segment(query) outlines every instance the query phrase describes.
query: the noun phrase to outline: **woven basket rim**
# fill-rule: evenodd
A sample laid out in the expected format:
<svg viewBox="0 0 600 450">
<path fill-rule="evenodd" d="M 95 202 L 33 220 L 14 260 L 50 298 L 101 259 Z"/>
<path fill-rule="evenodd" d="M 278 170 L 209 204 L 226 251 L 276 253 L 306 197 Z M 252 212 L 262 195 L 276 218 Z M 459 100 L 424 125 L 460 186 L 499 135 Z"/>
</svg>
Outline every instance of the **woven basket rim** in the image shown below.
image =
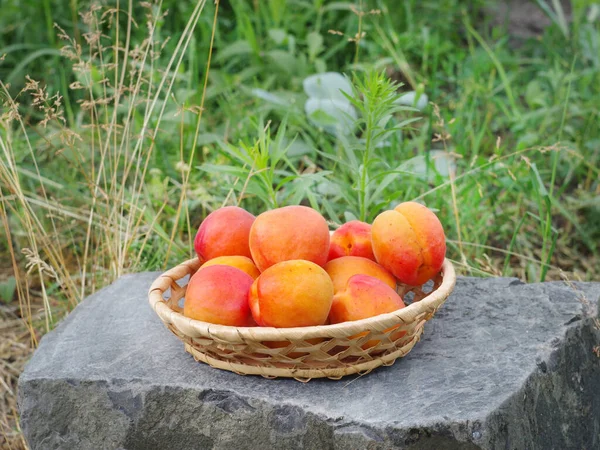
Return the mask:
<svg viewBox="0 0 600 450">
<path fill-rule="evenodd" d="M 279 341 L 291 339 L 307 339 L 319 337 L 335 337 L 350 336 L 368 329 L 384 330 L 396 325 L 400 322 L 409 323 L 416 319 L 421 314 L 437 310 L 441 306 L 452 291 L 456 281 L 456 276 L 453 264 L 445 258 L 441 271 L 443 279 L 439 287 L 431 292 L 421 300 L 414 302 L 399 310 L 365 319 L 328 325 L 288 328 L 256 327 L 238 327 L 214 324 L 192 319 L 172 309 L 163 298 L 163 293 L 185 275 L 191 275 L 201 266 L 197 257 L 186 261 L 163 273 L 154 281 L 149 290 L 149 302 L 151 306 L 165 324 L 173 324 L 193 337 L 207 337 L 232 342 L 239 342 L 245 339 L 251 339 L 257 341 Z"/>
</svg>

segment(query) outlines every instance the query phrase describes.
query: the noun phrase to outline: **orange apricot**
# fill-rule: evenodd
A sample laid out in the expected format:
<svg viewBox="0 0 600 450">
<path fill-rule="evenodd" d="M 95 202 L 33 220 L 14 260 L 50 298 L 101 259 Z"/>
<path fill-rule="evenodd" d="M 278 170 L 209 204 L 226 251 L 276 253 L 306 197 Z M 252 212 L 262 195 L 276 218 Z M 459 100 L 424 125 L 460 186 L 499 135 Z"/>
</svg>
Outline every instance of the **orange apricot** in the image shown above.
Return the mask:
<svg viewBox="0 0 600 450">
<path fill-rule="evenodd" d="M 252 326 L 253 322 L 248 301 L 248 294 L 253 281 L 252 277 L 241 270 L 233 267 L 222 265 L 214 265 L 197 271 L 191 278 L 186 291 L 183 312 L 185 316 L 193 319 L 216 324 L 235 326 Z"/>
<path fill-rule="evenodd" d="M 243 256 L 221 256 L 209 260 L 202 265 L 201 269 L 212 266 L 217 265 L 222 265 L 234 267 L 239 269 L 246 273 L 254 279 L 258 278 L 260 273 L 255 265 L 251 259 L 247 257 Z"/>
<path fill-rule="evenodd" d="M 377 262 L 392 273 L 399 281 L 405 284 L 414 286 L 423 284 L 434 276 L 440 271 L 445 257 L 446 247 L 444 231 L 440 222 L 436 215 L 426 207 L 414 202 L 407 202 L 399 205 L 393 210 L 386 211 L 377 216 L 372 227 L 372 239 L 373 249 Z"/>
<path fill-rule="evenodd" d="M 395 290 L 380 280 L 370 276 L 359 274 L 351 277 L 348 281 L 346 288 L 334 295 L 329 317 L 332 324 L 364 319 L 382 314 L 389 313 L 404 308 L 405 304 Z M 373 338 L 362 345 L 363 350 L 377 345 L 380 341 Z M 391 336 L 391 340 L 396 340 L 404 335 L 406 331 L 399 331 Z M 357 339 L 365 335 L 369 332 L 363 332 L 351 337 Z M 393 331 L 397 326 L 385 331 Z"/>
<path fill-rule="evenodd" d="M 371 225 L 357 220 L 353 220 L 344 224 L 332 233 L 328 258 L 329 261 L 345 256 L 355 256 L 367 258 L 375 261 L 371 241 Z"/>
<path fill-rule="evenodd" d="M 281 327 L 299 327 L 321 325 L 326 322 L 330 309 L 333 296 L 333 285 L 327 273 L 319 266 L 312 262 L 304 260 L 291 260 L 278 263 L 265 270 L 254 282 L 250 290 L 249 299 L 250 309 L 255 320 L 260 326 Z"/>
<path fill-rule="evenodd" d="M 249 244 L 252 257 L 256 265 L 261 272 L 277 263 L 290 260 L 305 260 L 310 261 L 320 266 L 324 266 L 327 260 L 330 238 L 328 226 L 323 216 L 314 209 L 303 206 L 287 206 L 262 213 L 256 219 L 250 231 Z"/>
<path fill-rule="evenodd" d="M 384 268 L 372 260 L 365 258 L 353 256 L 344 256 L 330 261 L 325 265 L 325 269 L 331 278 L 333 283 L 335 293 L 345 289 L 350 278 L 355 275 L 361 274 L 371 276 L 380 280 L 394 290 L 396 287 L 396 280 L 393 275 Z"/>
<path fill-rule="evenodd" d="M 249 237 L 250 229 L 255 219 L 253 215 L 243 209 L 236 206 L 228 206 L 216 210 L 209 214 L 201 224 L 194 240 L 194 247 L 200 259 L 204 261 L 212 259 L 220 256 L 242 256 L 251 257 L 251 253 L 249 247 Z"/>
<path fill-rule="evenodd" d="M 334 296 L 329 316 L 329 318 L 332 324 L 363 319 L 386 313 L 392 312 L 405 307 L 404 302 L 397 292 L 385 283 L 378 279 L 367 275 L 359 274 L 351 277 L 348 282 L 344 290 L 337 292 Z"/>
</svg>

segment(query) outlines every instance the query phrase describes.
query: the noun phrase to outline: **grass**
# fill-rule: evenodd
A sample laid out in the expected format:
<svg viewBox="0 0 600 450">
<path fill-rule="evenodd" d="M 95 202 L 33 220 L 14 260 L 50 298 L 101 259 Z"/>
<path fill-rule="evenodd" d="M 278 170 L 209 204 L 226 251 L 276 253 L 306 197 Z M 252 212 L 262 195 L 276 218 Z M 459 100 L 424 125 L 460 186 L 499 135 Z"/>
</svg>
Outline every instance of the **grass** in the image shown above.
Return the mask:
<svg viewBox="0 0 600 450">
<path fill-rule="evenodd" d="M 600 201 L 598 107 L 600 99 L 600 27 L 584 3 L 575 2 L 572 21 L 543 1 L 555 23 L 543 35 L 514 46 L 500 25 L 491 24 L 480 2 L 467 9 L 457 0 L 402 2 L 402 8 L 386 1 L 336 2 L 290 0 L 199 2 L 113 0 L 110 7 L 91 7 L 88 1 L 72 0 L 39 9 L 37 2 L 8 0 L 0 16 L 0 211 L 5 239 L 0 240 L 0 322 L 7 346 L 1 348 L 0 384 L 8 386 L 8 399 L 0 405 L 0 441 L 5 448 L 23 447 L 14 405 L 16 379 L 25 359 L 38 340 L 86 296 L 128 271 L 160 270 L 190 256 L 194 231 L 206 213 L 224 204 L 240 204 L 255 213 L 280 205 L 306 203 L 320 210 L 334 226 L 355 217 L 371 221 L 378 212 L 404 200 L 417 200 L 436 210 L 448 233 L 449 255 L 463 274 L 478 276 L 516 276 L 529 281 L 556 279 L 590 280 L 599 278 Z M 348 87 L 341 99 L 347 115 L 306 114 L 305 79 L 327 71 L 345 74 Z M 421 110 L 397 103 L 401 93 L 412 90 L 425 93 L 431 102 Z"/>
</svg>

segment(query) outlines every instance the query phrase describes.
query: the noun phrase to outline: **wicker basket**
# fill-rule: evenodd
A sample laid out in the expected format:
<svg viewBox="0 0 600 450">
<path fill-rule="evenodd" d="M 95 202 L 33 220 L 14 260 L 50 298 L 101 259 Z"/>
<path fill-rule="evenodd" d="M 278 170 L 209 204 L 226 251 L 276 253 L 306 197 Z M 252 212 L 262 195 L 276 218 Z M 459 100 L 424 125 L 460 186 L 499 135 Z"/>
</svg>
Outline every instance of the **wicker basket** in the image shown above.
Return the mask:
<svg viewBox="0 0 600 450">
<path fill-rule="evenodd" d="M 168 328 L 185 343 L 185 350 L 193 355 L 196 360 L 204 362 L 214 367 L 242 374 L 260 375 L 271 378 L 280 377 L 292 377 L 300 381 L 324 377 L 338 379 L 346 375 L 367 373 L 382 365 L 392 365 L 397 358 L 405 356 L 418 341 L 423 331 L 423 326 L 443 304 L 453 289 L 456 279 L 454 268 L 448 260 L 444 262 L 441 273 L 433 280 L 433 290 L 427 294 L 423 286 L 414 287 L 400 286 L 397 291 L 406 299 L 413 293 L 412 303 L 398 311 L 362 320 L 330 325 L 295 328 L 243 327 L 217 325 L 191 319 L 184 316 L 179 303 L 185 297 L 187 278 L 195 273 L 200 266 L 199 259 L 192 259 L 181 264 L 163 274 L 154 281 L 149 292 L 149 300 L 152 307 Z"/>
</svg>

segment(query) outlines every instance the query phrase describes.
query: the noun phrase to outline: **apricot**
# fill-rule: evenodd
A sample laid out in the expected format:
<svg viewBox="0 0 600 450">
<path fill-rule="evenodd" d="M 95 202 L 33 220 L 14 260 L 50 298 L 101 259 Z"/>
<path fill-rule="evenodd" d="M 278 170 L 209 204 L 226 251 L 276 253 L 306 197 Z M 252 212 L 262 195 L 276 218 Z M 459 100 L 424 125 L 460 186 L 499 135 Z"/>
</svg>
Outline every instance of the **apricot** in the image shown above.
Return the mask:
<svg viewBox="0 0 600 450">
<path fill-rule="evenodd" d="M 344 290 L 337 292 L 334 296 L 329 316 L 332 324 L 369 318 L 378 315 L 388 313 L 404 308 L 405 304 L 396 291 L 379 279 L 366 275 L 358 274 L 350 278 Z M 372 339 L 362 345 L 363 350 L 379 344 L 380 340 Z M 399 331 L 391 336 L 391 340 L 397 340 L 407 332 Z M 363 332 L 351 337 L 357 339 L 364 336 L 369 332 Z M 398 326 L 385 330 L 390 331 Z"/>
<path fill-rule="evenodd" d="M 336 293 L 345 289 L 348 282 L 351 277 L 359 274 L 368 275 L 380 280 L 394 290 L 396 287 L 396 280 L 393 275 L 384 268 L 372 260 L 365 258 L 353 256 L 345 256 L 330 261 L 325 265 L 325 269 L 331 278 Z"/>
<path fill-rule="evenodd" d="M 249 244 L 252 257 L 258 269 L 262 272 L 277 263 L 290 260 L 305 260 L 310 261 L 320 266 L 324 266 L 327 261 L 330 240 L 330 236 L 327 223 L 321 214 L 311 208 L 303 206 L 287 206 L 262 213 L 256 219 L 250 231 Z"/>
<path fill-rule="evenodd" d="M 359 274 L 353 276 L 349 279 L 345 289 L 338 292 L 334 295 L 329 317 L 332 324 L 363 319 L 386 313 L 392 312 L 405 307 L 405 305 L 402 299 L 393 288 L 378 279 L 367 275 Z"/>
<path fill-rule="evenodd" d="M 222 256 L 244 256 L 250 258 L 251 254 L 249 247 L 249 237 L 250 229 L 255 219 L 253 215 L 243 209 L 236 206 L 228 206 L 216 210 L 209 214 L 201 224 L 194 240 L 194 248 L 200 259 L 205 261 Z"/>
<path fill-rule="evenodd" d="M 197 271 L 190 279 L 185 296 L 183 312 L 185 316 L 193 319 L 216 324 L 235 326 L 253 326 L 253 321 L 248 301 L 248 295 L 254 279 L 240 269 L 223 265 L 214 265 Z"/>
<path fill-rule="evenodd" d="M 353 220 L 344 224 L 332 233 L 328 258 L 329 261 L 345 256 L 355 256 L 367 258 L 375 261 L 371 241 L 371 225 L 357 220 Z"/>
<path fill-rule="evenodd" d="M 373 249 L 377 262 L 392 273 L 399 281 L 405 284 L 414 286 L 423 284 L 439 272 L 444 261 L 446 249 L 445 235 L 441 223 L 435 214 L 423 205 L 413 202 L 399 204 L 394 210 L 386 211 L 377 216 L 372 226 L 372 241 Z"/>
<path fill-rule="evenodd" d="M 312 262 L 304 260 L 291 260 L 278 263 L 265 270 L 254 282 L 250 290 L 249 299 L 250 309 L 255 320 L 260 326 L 281 327 L 299 327 L 321 325 L 327 320 L 333 297 L 333 285 L 330 278 L 323 268 Z"/>
<path fill-rule="evenodd" d="M 211 259 L 203 264 L 200 269 L 216 265 L 222 265 L 234 267 L 239 269 L 246 273 L 254 279 L 256 279 L 260 274 L 257 268 L 251 259 L 247 257 L 243 256 L 222 256 Z"/>
</svg>

